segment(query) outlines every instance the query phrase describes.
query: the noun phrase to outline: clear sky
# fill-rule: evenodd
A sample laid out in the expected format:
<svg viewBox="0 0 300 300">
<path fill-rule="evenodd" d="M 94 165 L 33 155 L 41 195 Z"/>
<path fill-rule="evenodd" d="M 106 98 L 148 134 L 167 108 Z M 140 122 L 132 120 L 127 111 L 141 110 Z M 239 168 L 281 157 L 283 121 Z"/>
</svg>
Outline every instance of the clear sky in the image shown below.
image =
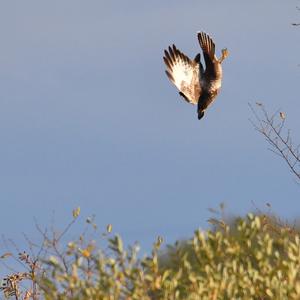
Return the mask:
<svg viewBox="0 0 300 300">
<path fill-rule="evenodd" d="M 114 231 L 121 234 L 127 242 L 140 241 L 145 252 L 157 235 L 162 235 L 167 242 L 192 235 L 194 228 L 208 228 L 207 219 L 212 215 L 207 209 L 225 201 L 230 213 L 243 214 L 254 209 L 252 201 L 263 210 L 266 202 L 270 202 L 275 213 L 291 218 L 300 215 L 300 189 L 283 161 L 267 150 L 267 144 L 252 127 L 248 119 L 252 116 L 247 102 L 263 101 L 270 112 L 281 109 L 287 113 L 287 123 L 296 141 L 300 142 L 299 94 L 300 64 L 300 28 L 290 24 L 300 20 L 300 12 L 296 10 L 297 1 L 271 0 L 237 1 L 79 1 L 75 0 L 57 1 L 10 1 L 2 2 L 0 12 L 0 195 L 1 202 L 0 217 L 1 234 L 16 240 L 21 247 L 26 244 L 22 239 L 22 231 L 33 239 L 38 236 L 34 224 L 34 217 L 44 226 L 49 225 L 54 210 L 57 227 L 70 221 L 73 208 L 80 206 L 82 211 L 82 223 L 87 216 L 95 214 L 98 225 L 104 228 L 107 223 L 113 223 Z M 213 37 L 218 53 L 226 46 L 231 54 L 224 63 L 224 78 L 222 92 L 201 121 L 197 120 L 196 109 L 183 101 L 165 76 L 162 58 L 164 48 L 173 43 L 189 56 L 194 57 L 199 50 L 196 31 L 205 31 Z"/>
</svg>

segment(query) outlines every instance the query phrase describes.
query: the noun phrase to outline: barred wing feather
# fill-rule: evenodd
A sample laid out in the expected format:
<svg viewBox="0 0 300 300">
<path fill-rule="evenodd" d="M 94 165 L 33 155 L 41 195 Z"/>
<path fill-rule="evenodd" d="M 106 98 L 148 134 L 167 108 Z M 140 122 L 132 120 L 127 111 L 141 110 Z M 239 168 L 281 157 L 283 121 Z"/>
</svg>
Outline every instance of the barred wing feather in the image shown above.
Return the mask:
<svg viewBox="0 0 300 300">
<path fill-rule="evenodd" d="M 193 104 L 197 104 L 198 102 L 201 91 L 200 82 L 200 67 L 198 62 L 190 59 L 184 54 L 177 49 L 175 45 L 168 48 L 168 52 L 166 49 L 165 52 L 164 61 L 166 65 L 166 73 L 171 82 L 177 87 L 181 94 L 189 103 Z"/>
</svg>

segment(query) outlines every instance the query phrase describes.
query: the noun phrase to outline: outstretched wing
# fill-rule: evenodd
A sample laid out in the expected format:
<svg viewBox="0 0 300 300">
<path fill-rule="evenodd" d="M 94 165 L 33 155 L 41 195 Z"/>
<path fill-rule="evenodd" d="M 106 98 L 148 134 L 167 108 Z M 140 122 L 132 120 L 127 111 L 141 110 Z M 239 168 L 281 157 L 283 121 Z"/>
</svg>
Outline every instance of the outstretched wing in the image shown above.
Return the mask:
<svg viewBox="0 0 300 300">
<path fill-rule="evenodd" d="M 205 71 L 205 75 L 207 78 L 210 77 L 216 77 L 215 62 L 216 61 L 215 54 L 215 45 L 213 41 L 206 33 L 202 32 L 198 32 L 198 37 L 199 43 L 202 49 L 206 67 Z"/>
<path fill-rule="evenodd" d="M 189 59 L 188 57 L 177 49 L 175 45 L 168 48 L 169 49 L 164 51 L 165 55 L 163 58 L 167 68 L 166 73 L 171 82 L 179 89 L 180 93 L 189 103 L 193 104 L 197 104 L 198 102 L 201 91 L 199 72 L 200 68 L 198 61 Z"/>
</svg>

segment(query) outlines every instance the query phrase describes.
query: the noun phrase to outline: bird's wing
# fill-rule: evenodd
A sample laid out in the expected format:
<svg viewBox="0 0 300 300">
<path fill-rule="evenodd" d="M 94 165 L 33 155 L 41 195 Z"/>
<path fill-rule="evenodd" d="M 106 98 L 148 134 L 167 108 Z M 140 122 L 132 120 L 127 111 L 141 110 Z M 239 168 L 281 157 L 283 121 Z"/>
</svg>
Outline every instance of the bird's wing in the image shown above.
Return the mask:
<svg viewBox="0 0 300 300">
<path fill-rule="evenodd" d="M 207 34 L 203 32 L 198 32 L 198 37 L 199 43 L 202 49 L 206 67 L 205 71 L 205 75 L 211 77 L 215 77 L 216 73 L 215 68 L 215 60 L 216 62 L 215 53 L 215 45 L 213 41 Z"/>
<path fill-rule="evenodd" d="M 199 62 L 191 60 L 184 54 L 177 49 L 175 45 L 174 46 L 167 48 L 169 49 L 164 51 L 165 55 L 163 58 L 166 65 L 166 73 L 171 82 L 179 89 L 180 95 L 184 97 L 186 101 L 192 104 L 197 104 L 201 91 L 200 80 L 200 76 L 199 72 L 200 68 Z"/>
</svg>

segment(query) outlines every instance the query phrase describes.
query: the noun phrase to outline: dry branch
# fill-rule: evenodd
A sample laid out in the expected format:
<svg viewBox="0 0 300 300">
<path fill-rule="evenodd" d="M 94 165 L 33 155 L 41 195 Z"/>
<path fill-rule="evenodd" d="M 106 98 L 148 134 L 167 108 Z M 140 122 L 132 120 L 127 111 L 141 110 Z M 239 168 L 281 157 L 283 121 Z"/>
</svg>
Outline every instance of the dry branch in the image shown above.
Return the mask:
<svg viewBox="0 0 300 300">
<path fill-rule="evenodd" d="M 271 115 L 267 112 L 264 106 L 260 103 L 256 103 L 259 113 L 249 104 L 255 118 L 255 121 L 250 120 L 253 126 L 257 131 L 263 135 L 270 146 L 269 150 L 273 152 L 284 160 L 288 166 L 290 170 L 296 177 L 300 182 L 300 155 L 299 151 L 300 145 L 296 145 L 293 143 L 290 130 L 284 130 L 285 123 L 286 117 L 284 113 L 278 111 Z"/>
</svg>

